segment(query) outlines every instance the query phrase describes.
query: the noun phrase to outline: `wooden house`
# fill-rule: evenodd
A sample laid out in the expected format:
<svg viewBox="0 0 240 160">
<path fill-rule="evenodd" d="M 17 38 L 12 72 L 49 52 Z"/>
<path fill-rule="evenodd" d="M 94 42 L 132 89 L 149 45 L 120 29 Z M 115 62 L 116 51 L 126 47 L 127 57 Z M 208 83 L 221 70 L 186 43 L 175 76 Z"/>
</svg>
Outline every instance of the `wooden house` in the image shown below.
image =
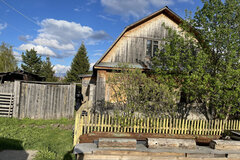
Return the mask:
<svg viewBox="0 0 240 160">
<path fill-rule="evenodd" d="M 92 75 L 82 75 L 82 92 L 84 99 L 86 102 L 83 106 L 83 108 L 89 109 L 95 104 L 100 102 L 109 101 L 111 93 L 109 88 L 106 82 L 108 76 L 113 73 L 112 71 L 116 69 L 119 63 L 126 63 L 130 66 L 134 68 L 146 69 L 150 69 L 151 59 L 154 55 L 155 51 L 160 48 L 163 43 L 163 40 L 166 36 L 168 32 L 165 26 L 170 27 L 176 30 L 180 30 L 179 24 L 184 20 L 166 6 L 158 11 L 128 26 L 124 30 L 120 35 L 101 58 L 97 62 L 94 66 Z"/>
</svg>

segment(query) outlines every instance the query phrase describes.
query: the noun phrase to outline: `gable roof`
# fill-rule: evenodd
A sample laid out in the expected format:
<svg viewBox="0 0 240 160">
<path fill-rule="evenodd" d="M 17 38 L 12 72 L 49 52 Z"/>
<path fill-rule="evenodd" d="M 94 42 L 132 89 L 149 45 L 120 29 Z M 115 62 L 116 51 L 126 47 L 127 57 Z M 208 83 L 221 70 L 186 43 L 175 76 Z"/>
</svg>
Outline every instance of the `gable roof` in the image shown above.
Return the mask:
<svg viewBox="0 0 240 160">
<path fill-rule="evenodd" d="M 100 63 L 109 52 L 116 44 L 122 37 L 126 32 L 142 24 L 159 15 L 164 13 L 167 16 L 171 19 L 178 24 L 180 24 L 183 20 L 183 19 L 170 9 L 166 6 L 165 7 L 159 10 L 144 18 L 126 27 L 122 33 L 120 35 L 114 42 L 110 47 L 104 54 L 95 64 L 93 67 L 94 68 Z"/>
</svg>

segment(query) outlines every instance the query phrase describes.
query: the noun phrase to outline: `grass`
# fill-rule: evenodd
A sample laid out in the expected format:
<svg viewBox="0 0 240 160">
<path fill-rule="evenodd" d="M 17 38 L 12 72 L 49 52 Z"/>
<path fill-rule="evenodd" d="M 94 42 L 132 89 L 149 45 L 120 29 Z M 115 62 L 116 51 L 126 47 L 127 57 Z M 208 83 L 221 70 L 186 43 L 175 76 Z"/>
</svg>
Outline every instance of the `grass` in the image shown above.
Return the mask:
<svg viewBox="0 0 240 160">
<path fill-rule="evenodd" d="M 74 155 L 72 154 L 73 144 L 72 145 L 73 139 L 73 127 L 74 121 L 65 119 L 57 120 L 39 120 L 23 119 L 21 120 L 13 118 L 0 118 L 0 151 L 5 149 L 28 150 L 37 150 L 39 151 L 35 159 L 38 160 L 53 160 L 57 159 L 58 160 L 62 159 L 66 160 L 70 160 L 74 159 Z"/>
</svg>

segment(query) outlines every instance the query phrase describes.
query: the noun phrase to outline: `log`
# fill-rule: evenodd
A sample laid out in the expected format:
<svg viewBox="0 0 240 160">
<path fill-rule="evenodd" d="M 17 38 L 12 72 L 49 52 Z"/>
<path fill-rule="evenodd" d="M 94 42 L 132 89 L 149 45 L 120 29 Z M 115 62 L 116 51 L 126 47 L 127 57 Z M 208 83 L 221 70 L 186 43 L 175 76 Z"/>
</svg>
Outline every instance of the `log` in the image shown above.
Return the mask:
<svg viewBox="0 0 240 160">
<path fill-rule="evenodd" d="M 212 140 L 210 143 L 210 147 L 217 150 L 228 150 L 239 151 L 240 149 L 240 141 L 235 141 L 229 140 L 231 141 L 227 140 Z"/>
<path fill-rule="evenodd" d="M 148 148 L 153 149 L 170 149 L 174 148 L 181 149 L 194 149 L 196 148 L 196 144 L 195 140 L 191 139 L 176 139 L 160 138 L 148 138 L 147 140 Z"/>
<path fill-rule="evenodd" d="M 98 144 L 98 148 L 111 149 L 136 149 L 136 143 L 137 145 L 136 139 L 131 139 L 115 138 L 100 138 Z"/>
</svg>

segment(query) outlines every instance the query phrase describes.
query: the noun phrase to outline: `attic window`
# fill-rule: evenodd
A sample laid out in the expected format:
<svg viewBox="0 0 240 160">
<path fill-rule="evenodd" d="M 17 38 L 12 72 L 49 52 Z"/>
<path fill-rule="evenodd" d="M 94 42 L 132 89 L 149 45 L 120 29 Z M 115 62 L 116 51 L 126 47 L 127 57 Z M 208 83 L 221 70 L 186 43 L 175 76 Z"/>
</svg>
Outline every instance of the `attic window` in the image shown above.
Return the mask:
<svg viewBox="0 0 240 160">
<path fill-rule="evenodd" d="M 147 40 L 146 45 L 146 55 L 150 57 L 156 56 L 155 55 L 155 54 L 159 49 L 159 41 L 153 40 Z"/>
</svg>

